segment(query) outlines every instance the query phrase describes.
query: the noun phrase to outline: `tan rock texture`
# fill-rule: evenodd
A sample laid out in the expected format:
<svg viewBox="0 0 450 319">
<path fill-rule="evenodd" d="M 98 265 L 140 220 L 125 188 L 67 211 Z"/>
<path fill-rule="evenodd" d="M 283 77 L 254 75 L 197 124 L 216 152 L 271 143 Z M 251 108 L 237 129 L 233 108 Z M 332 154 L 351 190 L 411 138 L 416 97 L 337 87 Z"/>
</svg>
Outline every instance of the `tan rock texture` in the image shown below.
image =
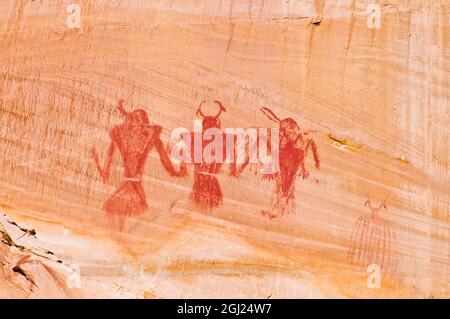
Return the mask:
<svg viewBox="0 0 450 319">
<path fill-rule="evenodd" d="M 349 298 L 450 298 L 450 114 L 450 0 L 311 1 L 259 0 L 70 0 L 1 0 L 0 9 L 0 202 L 8 218 L 37 231 L 37 242 L 60 258 L 64 264 L 52 261 L 52 266 L 78 270 L 81 275 L 81 288 L 68 288 L 49 271 L 43 259 L 23 266 L 30 279 L 11 270 L 25 253 L 2 242 L 0 260 L 9 260 L 0 274 L 0 297 L 70 297 L 181 298 L 197 297 L 300 298 L 330 297 Z M 95 147 L 103 163 L 110 141 L 108 130 L 124 120 L 115 105 L 123 98 L 127 109 L 145 109 L 152 123 L 162 126 L 162 141 L 169 144 L 171 131 L 181 126 L 192 130 L 198 104 L 206 99 L 206 109 L 219 99 L 228 110 L 220 116 L 222 127 L 276 127 L 259 109 L 268 106 L 281 118 L 293 117 L 303 130 L 313 130 L 321 161 L 320 170 L 315 169 L 312 157 L 307 157 L 308 179 L 297 178 L 295 212 L 271 220 L 260 213 L 269 207 L 274 182 L 262 180 L 253 164 L 238 177 L 228 176 L 226 164 L 217 176 L 224 196 L 222 206 L 207 213 L 192 208 L 188 199 L 193 183 L 193 172 L 182 178 L 172 177 L 162 169 L 157 153 L 152 150 L 145 164 L 142 181 L 149 208 L 140 216 L 127 218 L 122 228 L 101 208 L 125 177 L 120 153 L 114 153 L 110 180 L 104 183 L 98 173 L 90 150 Z M 369 28 L 367 5 L 376 3 L 381 11 L 381 28 Z M 68 28 L 67 20 L 73 13 L 66 8 L 72 3 L 80 5 L 81 28 Z M 372 216 L 367 200 L 375 207 L 387 205 Z M 380 269 L 367 266 L 382 262 Z"/>
</svg>

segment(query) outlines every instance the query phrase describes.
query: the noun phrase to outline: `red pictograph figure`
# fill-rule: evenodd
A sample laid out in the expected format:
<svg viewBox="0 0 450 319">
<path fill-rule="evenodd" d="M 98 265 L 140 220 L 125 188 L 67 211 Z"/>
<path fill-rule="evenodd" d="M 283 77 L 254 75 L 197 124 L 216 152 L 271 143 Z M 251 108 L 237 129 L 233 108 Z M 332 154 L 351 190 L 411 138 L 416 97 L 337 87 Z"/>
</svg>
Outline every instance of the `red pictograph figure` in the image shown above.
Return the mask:
<svg viewBox="0 0 450 319">
<path fill-rule="evenodd" d="M 222 163 L 213 162 L 208 164 L 203 158 L 201 163 L 194 163 L 194 182 L 190 196 L 191 199 L 197 208 L 207 211 L 220 206 L 222 202 L 223 196 L 219 183 L 215 175 L 219 173 Z M 214 102 L 219 105 L 219 112 L 214 116 L 206 116 L 202 111 L 202 105 L 207 101 L 203 101 L 198 108 L 196 114 L 202 118 L 202 137 L 201 152 L 203 153 L 204 148 L 213 141 L 206 141 L 203 139 L 203 135 L 206 130 L 210 128 L 215 128 L 219 129 L 221 128 L 219 116 L 227 110 L 225 108 L 219 100 Z M 193 152 L 193 156 L 195 159 L 196 146 L 192 148 Z M 200 133 L 193 132 L 192 141 L 195 141 L 195 135 Z"/>
<path fill-rule="evenodd" d="M 309 173 L 305 166 L 305 161 L 309 149 L 311 148 L 315 163 L 315 168 L 320 169 L 320 160 L 316 144 L 311 133 L 301 131 L 300 127 L 292 118 L 280 119 L 268 108 L 264 107 L 259 109 L 271 120 L 279 124 L 279 172 L 272 174 L 264 174 L 263 177 L 267 179 L 275 179 L 275 187 L 272 198 L 272 209 L 262 211 L 263 215 L 269 217 L 270 219 L 283 216 L 287 213 L 292 213 L 295 209 L 295 183 L 297 175 L 300 174 L 304 180 L 309 177 Z"/>
<path fill-rule="evenodd" d="M 208 212 L 222 204 L 223 196 L 219 182 L 216 176 L 220 171 L 223 163 L 225 162 L 225 150 L 220 155 L 220 160 L 214 161 L 208 160 L 203 153 L 210 143 L 217 143 L 216 139 L 209 139 L 205 136 L 205 132 L 215 130 L 221 140 L 219 144 L 225 146 L 227 142 L 227 137 L 235 142 L 237 137 L 224 133 L 221 127 L 219 116 L 227 110 L 220 101 L 214 101 L 219 107 L 218 113 L 213 116 L 203 114 L 202 107 L 207 101 L 203 101 L 199 106 L 197 110 L 196 115 L 202 118 L 201 125 L 201 131 L 192 133 L 191 138 L 192 143 L 191 146 L 192 157 L 194 160 L 194 182 L 190 196 L 191 201 L 193 202 L 196 208 Z M 242 170 L 238 170 L 234 159 L 230 164 L 230 175 L 236 176 Z M 200 162 L 195 160 L 201 156 Z"/>
<path fill-rule="evenodd" d="M 141 215 L 148 206 L 142 183 L 143 168 L 149 153 L 154 146 L 159 154 L 163 167 L 173 176 L 184 176 L 186 173 L 183 166 L 178 173 L 174 168 L 160 138 L 162 128 L 157 125 L 150 125 L 147 114 L 144 110 L 140 109 L 128 112 L 124 108 L 122 99 L 117 106 L 124 118 L 124 122 L 109 131 L 111 142 L 108 150 L 105 165 L 101 168 L 96 150 L 92 148 L 92 154 L 97 168 L 104 182 L 109 180 L 110 166 L 113 155 L 116 149 L 120 152 L 124 167 L 124 179 L 117 190 L 114 193 L 104 204 L 103 209 L 111 215 L 120 217 Z"/>
<path fill-rule="evenodd" d="M 395 236 L 388 221 L 384 220 L 380 215 L 381 208 L 387 210 L 387 206 L 383 202 L 378 208 L 374 208 L 369 200 L 364 204 L 370 208 L 371 214 L 359 217 L 355 225 L 351 238 L 351 246 L 349 252 L 349 260 L 351 264 L 360 266 L 364 272 L 370 264 L 377 264 L 386 274 L 386 269 L 393 273 L 397 267 L 396 262 L 392 256 L 392 245 L 395 240 Z"/>
</svg>

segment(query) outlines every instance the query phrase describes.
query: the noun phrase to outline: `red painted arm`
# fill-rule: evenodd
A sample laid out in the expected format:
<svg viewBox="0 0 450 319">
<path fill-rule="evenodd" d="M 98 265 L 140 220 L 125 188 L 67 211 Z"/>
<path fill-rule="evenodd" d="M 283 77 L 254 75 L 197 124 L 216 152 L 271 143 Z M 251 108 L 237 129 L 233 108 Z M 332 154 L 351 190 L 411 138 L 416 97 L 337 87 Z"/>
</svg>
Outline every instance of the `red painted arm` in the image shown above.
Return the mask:
<svg viewBox="0 0 450 319">
<path fill-rule="evenodd" d="M 315 163 L 316 168 L 319 169 L 320 167 L 320 160 L 316 144 L 312 137 L 307 139 L 309 140 L 308 141 L 304 151 L 304 156 L 306 160 L 309 148 L 311 147 Z M 305 165 L 305 161 L 304 159 L 301 165 L 301 171 L 300 175 L 301 175 L 303 179 L 305 179 L 309 177 L 309 172 L 306 168 Z M 298 138 L 302 138 L 300 134 Z M 306 135 L 308 134 L 307 132 Z"/>
<path fill-rule="evenodd" d="M 320 169 L 320 160 L 318 152 L 316 142 L 315 144 L 314 140 L 311 140 L 311 145 L 314 159 L 316 168 L 319 169 Z"/>
<path fill-rule="evenodd" d="M 241 174 L 248 165 L 249 164 L 249 160 L 248 156 L 247 156 L 244 162 L 238 169 L 236 162 L 230 163 L 229 174 L 229 175 L 237 177 Z"/>
<path fill-rule="evenodd" d="M 161 162 L 164 167 L 169 173 L 171 176 L 175 176 L 180 177 L 185 176 L 187 173 L 186 166 L 182 164 L 181 164 L 179 173 L 175 170 L 171 161 L 159 136 L 155 136 L 155 146 L 159 154 Z"/>
<path fill-rule="evenodd" d="M 232 135 L 234 140 L 233 144 L 234 152 L 234 158 L 232 163 L 230 163 L 229 170 L 229 175 L 234 176 L 236 177 L 240 175 L 248 165 L 249 163 L 248 145 L 245 145 L 245 158 L 244 163 L 242 163 L 240 167 L 238 167 L 237 160 L 237 155 L 238 157 L 237 150 L 237 137 L 234 135 Z M 227 134 L 224 140 L 225 142 L 224 144 L 226 145 L 227 138 L 229 138 L 229 135 Z"/>
<path fill-rule="evenodd" d="M 302 179 L 307 179 L 309 176 L 309 172 L 310 171 L 306 170 L 306 168 L 303 160 L 303 163 L 301 165 L 301 171 L 300 176 L 301 174 Z"/>
<path fill-rule="evenodd" d="M 115 148 L 115 146 L 114 142 L 111 142 L 107 153 L 107 157 L 103 169 L 100 164 L 98 155 L 95 149 L 96 148 L 92 148 L 92 155 L 98 171 L 103 181 L 103 182 L 107 182 L 109 178 L 110 170 L 110 166 Z"/>
</svg>

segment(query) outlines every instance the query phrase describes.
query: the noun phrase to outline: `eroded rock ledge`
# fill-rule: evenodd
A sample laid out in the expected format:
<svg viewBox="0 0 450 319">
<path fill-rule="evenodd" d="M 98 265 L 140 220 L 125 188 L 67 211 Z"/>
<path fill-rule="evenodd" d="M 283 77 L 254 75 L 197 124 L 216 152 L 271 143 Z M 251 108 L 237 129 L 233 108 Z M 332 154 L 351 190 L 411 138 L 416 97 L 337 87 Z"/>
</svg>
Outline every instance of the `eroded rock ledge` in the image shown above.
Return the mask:
<svg viewBox="0 0 450 319">
<path fill-rule="evenodd" d="M 59 298 L 76 297 L 76 290 L 72 288 L 77 275 L 68 267 L 52 252 L 44 248 L 38 237 L 35 230 L 24 227 L 12 220 L 5 214 L 1 212 L 0 219 L 0 298 Z"/>
</svg>

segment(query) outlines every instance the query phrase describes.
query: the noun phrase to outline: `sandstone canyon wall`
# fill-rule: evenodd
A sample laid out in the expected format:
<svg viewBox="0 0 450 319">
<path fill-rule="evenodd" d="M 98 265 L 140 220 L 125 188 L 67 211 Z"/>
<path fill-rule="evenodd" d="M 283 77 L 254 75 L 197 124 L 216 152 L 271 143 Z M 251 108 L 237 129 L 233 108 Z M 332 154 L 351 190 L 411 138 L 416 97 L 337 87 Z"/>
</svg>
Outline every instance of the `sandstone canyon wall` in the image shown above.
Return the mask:
<svg viewBox="0 0 450 319">
<path fill-rule="evenodd" d="M 11 240 L 32 240 L 56 255 L 50 266 L 33 263 L 26 272 L 40 288 L 39 294 L 21 273 L 10 272 L 20 258 L 42 258 L 3 242 L 0 251 L 5 260 L 0 273 L 0 297 L 126 297 L 139 298 L 236 297 L 283 298 L 306 297 L 450 297 L 450 139 L 450 0 L 331 0 L 151 0 L 106 1 L 100 0 L 2 0 L 0 7 L 0 204 L 7 217 L 1 224 L 10 227 L 7 219 L 37 232 L 35 237 L 19 232 Z M 152 123 L 162 126 L 161 140 L 168 145 L 171 131 L 182 126 L 192 130 L 198 104 L 205 99 L 206 114 L 218 99 L 228 110 L 219 116 L 223 128 L 276 127 L 259 109 L 265 105 L 281 118 L 294 118 L 302 130 L 313 130 L 322 166 L 317 170 L 310 154 L 305 161 L 310 177 L 296 179 L 294 213 L 271 219 L 260 213 L 270 205 L 274 181 L 262 180 L 253 164 L 236 177 L 228 175 L 226 164 L 217 175 L 223 194 L 223 205 L 207 213 L 194 208 L 188 203 L 194 176 L 191 166 L 187 177 L 172 177 L 162 167 L 156 151 L 152 150 L 144 166 L 142 184 L 149 207 L 142 215 L 127 218 L 122 228 L 103 209 L 103 205 L 124 180 L 123 158 L 116 152 L 112 157 L 110 180 L 102 182 L 91 153 L 94 146 L 103 164 L 110 142 L 109 129 L 124 121 L 116 106 L 122 98 L 128 110 L 145 109 Z M 379 288 L 369 287 L 367 264 L 353 263 L 353 258 L 367 259 L 374 252 L 361 250 L 362 244 L 384 256 Z M 67 6 L 74 2 L 80 6 L 81 28 L 69 28 Z M 369 28 L 367 6 L 375 3 L 381 10 L 381 27 Z M 81 273 L 80 286 L 68 288 L 65 278 L 75 269 Z M 365 202 L 369 200 L 375 208 L 386 203 L 374 218 Z M 61 275 L 49 276 L 54 266 Z"/>
</svg>

